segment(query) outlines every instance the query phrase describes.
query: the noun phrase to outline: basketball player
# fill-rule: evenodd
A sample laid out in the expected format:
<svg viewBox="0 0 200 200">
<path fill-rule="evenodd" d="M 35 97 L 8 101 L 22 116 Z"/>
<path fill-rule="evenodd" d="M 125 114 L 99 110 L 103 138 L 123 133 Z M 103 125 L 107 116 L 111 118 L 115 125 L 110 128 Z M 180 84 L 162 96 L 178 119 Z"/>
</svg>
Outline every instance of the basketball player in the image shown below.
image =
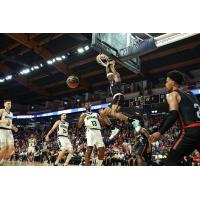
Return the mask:
<svg viewBox="0 0 200 200">
<path fill-rule="evenodd" d="M 79 120 L 78 124 L 78 128 L 81 128 L 84 123 L 86 130 L 87 145 L 87 149 L 85 157 L 85 162 L 87 166 L 91 165 L 90 160 L 94 145 L 96 145 L 96 146 L 98 150 L 98 155 L 97 166 L 101 166 L 103 162 L 105 150 L 105 147 L 101 133 L 101 127 L 100 123 L 104 123 L 98 113 L 91 112 L 91 105 L 88 103 L 85 104 L 86 113 L 82 113 Z"/>
<path fill-rule="evenodd" d="M 66 120 L 66 114 L 62 114 L 60 118 L 60 120 L 56 121 L 52 128 L 51 129 L 46 136 L 46 138 L 45 138 L 47 142 L 49 141 L 49 137 L 57 128 L 57 139 L 60 150 L 59 154 L 56 160 L 54 165 L 57 166 L 58 166 L 60 160 L 61 160 L 67 151 L 68 155 L 67 158 L 64 164 L 64 166 L 67 166 L 69 162 L 73 156 L 73 148 L 71 143 L 69 139 L 68 138 L 68 130 L 69 124 Z"/>
<path fill-rule="evenodd" d="M 169 130 L 178 118 L 180 120 L 182 127 L 182 132 L 179 137 L 175 142 L 169 153 L 165 164 L 172 166 L 179 165 L 180 161 L 182 160 L 184 156 L 189 156 L 196 148 L 200 153 L 200 104 L 198 100 L 195 95 L 188 91 L 184 91 L 181 89 L 181 85 L 184 81 L 183 75 L 178 71 L 172 71 L 167 74 L 166 83 L 165 85 L 169 93 L 167 97 L 167 101 L 169 105 L 169 113 L 168 115 L 159 128 L 159 131 L 154 133 L 150 136 L 150 141 L 153 142 L 157 141 L 167 130 Z"/>
<path fill-rule="evenodd" d="M 31 138 L 28 139 L 28 159 L 30 162 L 34 161 L 34 155 L 36 151 L 35 152 L 36 141 L 36 137 L 35 139 L 33 134 L 32 133 Z"/>
<path fill-rule="evenodd" d="M 48 146 L 46 141 L 44 141 L 42 145 L 42 160 L 40 161 L 44 162 L 48 162 L 49 161 L 48 158 Z"/>
<path fill-rule="evenodd" d="M 0 109 L 1 124 L 0 125 L 0 159 L 1 163 L 8 160 L 12 155 L 14 152 L 14 140 L 12 132 L 12 129 L 15 133 L 16 132 L 19 130 L 12 124 L 13 114 L 14 113 L 10 112 L 12 104 L 11 105 L 11 100 L 4 100 L 4 109 Z M 3 123 L 6 122 L 8 123 Z"/>
<path fill-rule="evenodd" d="M 136 119 L 132 124 L 135 130 L 135 143 L 133 149 L 133 153 L 136 157 L 136 163 L 137 166 L 150 165 L 151 163 L 151 143 L 148 141 L 149 135 L 148 131 L 140 125 L 140 121 Z"/>
<path fill-rule="evenodd" d="M 111 106 L 108 107 L 102 110 L 101 110 L 100 114 L 103 120 L 106 125 L 111 126 L 111 122 L 108 117 L 109 116 L 111 116 L 121 121 L 133 123 L 133 119 L 124 115 L 120 111 L 121 106 L 123 106 L 124 102 L 124 95 L 122 94 L 121 87 L 121 81 L 120 74 L 116 71 L 115 66 L 115 62 L 114 60 L 110 61 L 108 57 L 106 55 L 102 54 L 99 54 L 96 59 L 98 63 L 105 67 L 106 67 L 106 71 L 107 79 L 109 80 L 110 84 L 110 91 L 113 97 L 113 100 Z M 118 130 L 120 129 L 116 128 L 112 130 L 112 132 L 110 138 L 111 139 L 120 131 Z M 103 62 L 105 61 L 106 63 Z"/>
</svg>

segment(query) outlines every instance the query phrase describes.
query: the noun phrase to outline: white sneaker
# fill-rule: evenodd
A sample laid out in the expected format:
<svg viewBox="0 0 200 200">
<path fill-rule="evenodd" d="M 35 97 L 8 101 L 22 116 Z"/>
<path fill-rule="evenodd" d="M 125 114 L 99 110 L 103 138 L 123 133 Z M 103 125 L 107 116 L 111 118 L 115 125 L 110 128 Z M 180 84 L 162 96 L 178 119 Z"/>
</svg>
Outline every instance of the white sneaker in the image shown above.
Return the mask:
<svg viewBox="0 0 200 200">
<path fill-rule="evenodd" d="M 139 132 L 141 128 L 140 121 L 136 119 L 132 122 L 133 127 L 136 131 L 138 133 Z"/>
<path fill-rule="evenodd" d="M 111 132 L 111 136 L 109 138 L 110 140 L 114 138 L 119 132 L 120 130 L 117 128 L 113 129 Z"/>
</svg>

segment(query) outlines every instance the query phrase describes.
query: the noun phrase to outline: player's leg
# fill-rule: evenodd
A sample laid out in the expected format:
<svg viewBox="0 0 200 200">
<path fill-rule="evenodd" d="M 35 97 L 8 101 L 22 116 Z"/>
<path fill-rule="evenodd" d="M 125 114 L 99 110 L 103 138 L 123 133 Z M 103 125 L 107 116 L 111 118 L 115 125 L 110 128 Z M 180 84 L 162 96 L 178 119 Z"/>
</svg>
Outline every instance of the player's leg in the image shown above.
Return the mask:
<svg viewBox="0 0 200 200">
<path fill-rule="evenodd" d="M 28 160 L 29 162 L 33 162 L 33 152 L 34 154 L 33 149 L 30 145 L 30 147 L 28 147 Z"/>
<path fill-rule="evenodd" d="M 198 133 L 198 137 L 199 137 L 196 141 L 196 146 L 195 144 L 197 151 L 198 149 L 199 154 L 200 152 L 200 134 L 199 136 L 200 131 L 200 127 L 195 127 L 196 132 Z"/>
<path fill-rule="evenodd" d="M 35 159 L 35 154 L 36 150 L 35 147 L 32 147 L 32 160 L 34 163 Z"/>
<path fill-rule="evenodd" d="M 0 130 L 0 164 L 3 164 L 4 160 L 4 157 L 6 153 L 6 137 L 5 130 Z"/>
<path fill-rule="evenodd" d="M 13 155 L 15 151 L 14 144 L 14 140 L 13 135 L 11 131 L 7 131 L 6 139 L 7 141 L 7 145 L 6 152 L 4 156 L 4 160 L 9 160 L 12 155 Z"/>
<path fill-rule="evenodd" d="M 111 131 L 111 135 L 110 139 L 112 139 L 119 131 L 119 129 L 113 126 L 111 122 L 108 117 L 109 116 L 111 116 L 111 111 L 113 110 L 109 107 L 106 108 L 101 110 L 100 111 L 100 115 L 102 119 L 102 120 L 106 126 L 110 127 L 112 129 Z"/>
<path fill-rule="evenodd" d="M 175 166 L 180 165 L 180 161 L 182 160 L 184 156 L 189 156 L 195 149 L 195 145 L 197 137 L 191 137 L 192 133 L 193 134 L 191 130 L 187 128 L 186 133 L 184 129 L 181 134 L 180 134 L 178 139 L 177 139 L 175 143 L 171 149 L 166 160 L 164 164 L 168 166 Z"/>
<path fill-rule="evenodd" d="M 66 150 L 62 149 L 64 150 L 59 151 L 59 153 L 57 157 L 54 165 L 57 166 L 59 163 L 61 159 L 62 159 L 66 152 Z"/>
<path fill-rule="evenodd" d="M 93 146 L 87 146 L 87 149 L 85 155 L 85 164 L 86 166 L 90 166 L 91 165 L 90 160 L 93 149 Z"/>
<path fill-rule="evenodd" d="M 100 115 L 103 121 L 107 126 L 111 126 L 112 123 L 111 122 L 108 117 L 109 116 L 111 115 L 111 109 L 112 108 L 108 107 L 104 109 L 101 109 L 100 111 Z"/>
<path fill-rule="evenodd" d="M 102 165 L 105 153 L 105 147 L 101 133 L 101 131 L 94 131 L 96 132 L 95 136 L 96 134 L 96 145 L 98 149 L 98 155 L 97 166 L 101 166 Z"/>
<path fill-rule="evenodd" d="M 27 155 L 29 163 L 30 162 L 32 162 L 31 157 L 31 149 L 32 148 L 28 147 Z"/>
<path fill-rule="evenodd" d="M 60 161 L 64 156 L 66 152 L 65 139 L 65 137 L 60 137 L 62 136 L 58 137 L 58 145 L 60 149 L 59 153 L 54 164 L 56 167 L 58 165 Z"/>
<path fill-rule="evenodd" d="M 121 120 L 119 121 L 124 121 L 126 122 L 130 119 L 128 117 L 120 112 L 119 111 L 121 107 L 119 105 L 115 104 L 113 104 L 111 108 L 111 116 L 115 118 Z"/>
<path fill-rule="evenodd" d="M 143 144 L 142 142 L 138 141 L 137 140 L 133 148 L 133 152 L 136 158 L 136 165 L 138 166 L 142 166 L 146 165 L 144 159 L 143 160 L 143 155 L 147 149 L 147 144 Z"/>
<path fill-rule="evenodd" d="M 86 166 L 90 166 L 91 165 L 90 160 L 93 149 L 93 147 L 95 144 L 95 142 L 94 131 L 90 129 L 87 129 L 86 132 L 87 143 L 87 147 L 85 155 L 85 164 Z"/>
<path fill-rule="evenodd" d="M 66 139 L 68 140 L 66 146 L 67 146 L 67 150 L 68 154 L 66 160 L 64 164 L 64 166 L 67 166 L 70 160 L 72 159 L 73 155 L 74 151 L 73 153 L 73 148 L 71 143 L 68 138 Z"/>
</svg>

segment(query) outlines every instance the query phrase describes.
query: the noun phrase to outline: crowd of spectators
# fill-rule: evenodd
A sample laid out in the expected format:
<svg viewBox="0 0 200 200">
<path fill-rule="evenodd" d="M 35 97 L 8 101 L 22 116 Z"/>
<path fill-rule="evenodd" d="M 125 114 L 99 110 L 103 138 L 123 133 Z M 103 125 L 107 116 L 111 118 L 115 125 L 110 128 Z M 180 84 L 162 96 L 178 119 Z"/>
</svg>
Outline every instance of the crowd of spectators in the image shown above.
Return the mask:
<svg viewBox="0 0 200 200">
<path fill-rule="evenodd" d="M 21 127 L 18 133 L 14 134 L 15 142 L 15 153 L 10 160 L 22 162 L 25 161 L 29 161 L 28 152 L 27 154 L 28 144 L 28 140 L 31 136 L 33 134 L 37 142 L 36 147 L 36 151 L 34 155 L 34 162 L 38 162 L 43 163 L 48 165 L 52 165 L 55 161 L 58 154 L 58 148 L 56 136 L 56 133 L 51 137 L 50 142 L 46 143 L 45 140 L 45 135 L 50 127 L 37 128 L 33 128 Z M 103 128 L 102 133 L 106 149 L 105 154 L 103 165 L 108 166 L 113 166 L 117 165 L 126 166 L 130 166 L 135 165 L 135 157 L 132 153 L 132 149 L 135 140 L 132 128 L 127 124 L 120 124 L 120 132 L 117 137 L 110 141 L 109 138 L 110 134 L 110 130 L 107 128 Z M 178 121 L 160 140 L 152 144 L 152 162 L 157 165 L 161 165 L 162 161 L 166 158 L 169 151 L 173 144 L 175 139 L 179 136 L 181 130 Z M 84 165 L 84 157 L 86 150 L 86 141 L 84 129 L 77 129 L 76 124 L 72 123 L 69 129 L 69 138 L 73 146 L 74 150 L 74 155 L 70 163 L 74 165 Z M 198 151 L 194 151 L 190 156 L 184 158 L 181 164 L 187 166 L 200 166 L 200 155 Z M 164 116 L 152 116 L 148 118 L 148 122 L 146 125 L 150 133 L 156 131 L 163 117 Z M 91 161 L 92 165 L 95 165 L 97 158 L 97 149 L 94 149 Z M 61 162 L 61 164 L 64 163 L 65 156 Z"/>
</svg>

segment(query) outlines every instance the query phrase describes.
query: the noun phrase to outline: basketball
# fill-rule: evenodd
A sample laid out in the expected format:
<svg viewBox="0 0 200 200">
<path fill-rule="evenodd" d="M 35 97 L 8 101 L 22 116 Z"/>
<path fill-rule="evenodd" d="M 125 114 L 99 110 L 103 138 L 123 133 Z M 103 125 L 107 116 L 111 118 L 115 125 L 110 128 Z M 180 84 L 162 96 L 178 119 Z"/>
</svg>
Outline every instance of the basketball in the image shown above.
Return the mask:
<svg viewBox="0 0 200 200">
<path fill-rule="evenodd" d="M 79 78 L 76 76 L 69 76 L 66 81 L 68 87 L 71 88 L 77 88 L 79 84 Z"/>
</svg>

